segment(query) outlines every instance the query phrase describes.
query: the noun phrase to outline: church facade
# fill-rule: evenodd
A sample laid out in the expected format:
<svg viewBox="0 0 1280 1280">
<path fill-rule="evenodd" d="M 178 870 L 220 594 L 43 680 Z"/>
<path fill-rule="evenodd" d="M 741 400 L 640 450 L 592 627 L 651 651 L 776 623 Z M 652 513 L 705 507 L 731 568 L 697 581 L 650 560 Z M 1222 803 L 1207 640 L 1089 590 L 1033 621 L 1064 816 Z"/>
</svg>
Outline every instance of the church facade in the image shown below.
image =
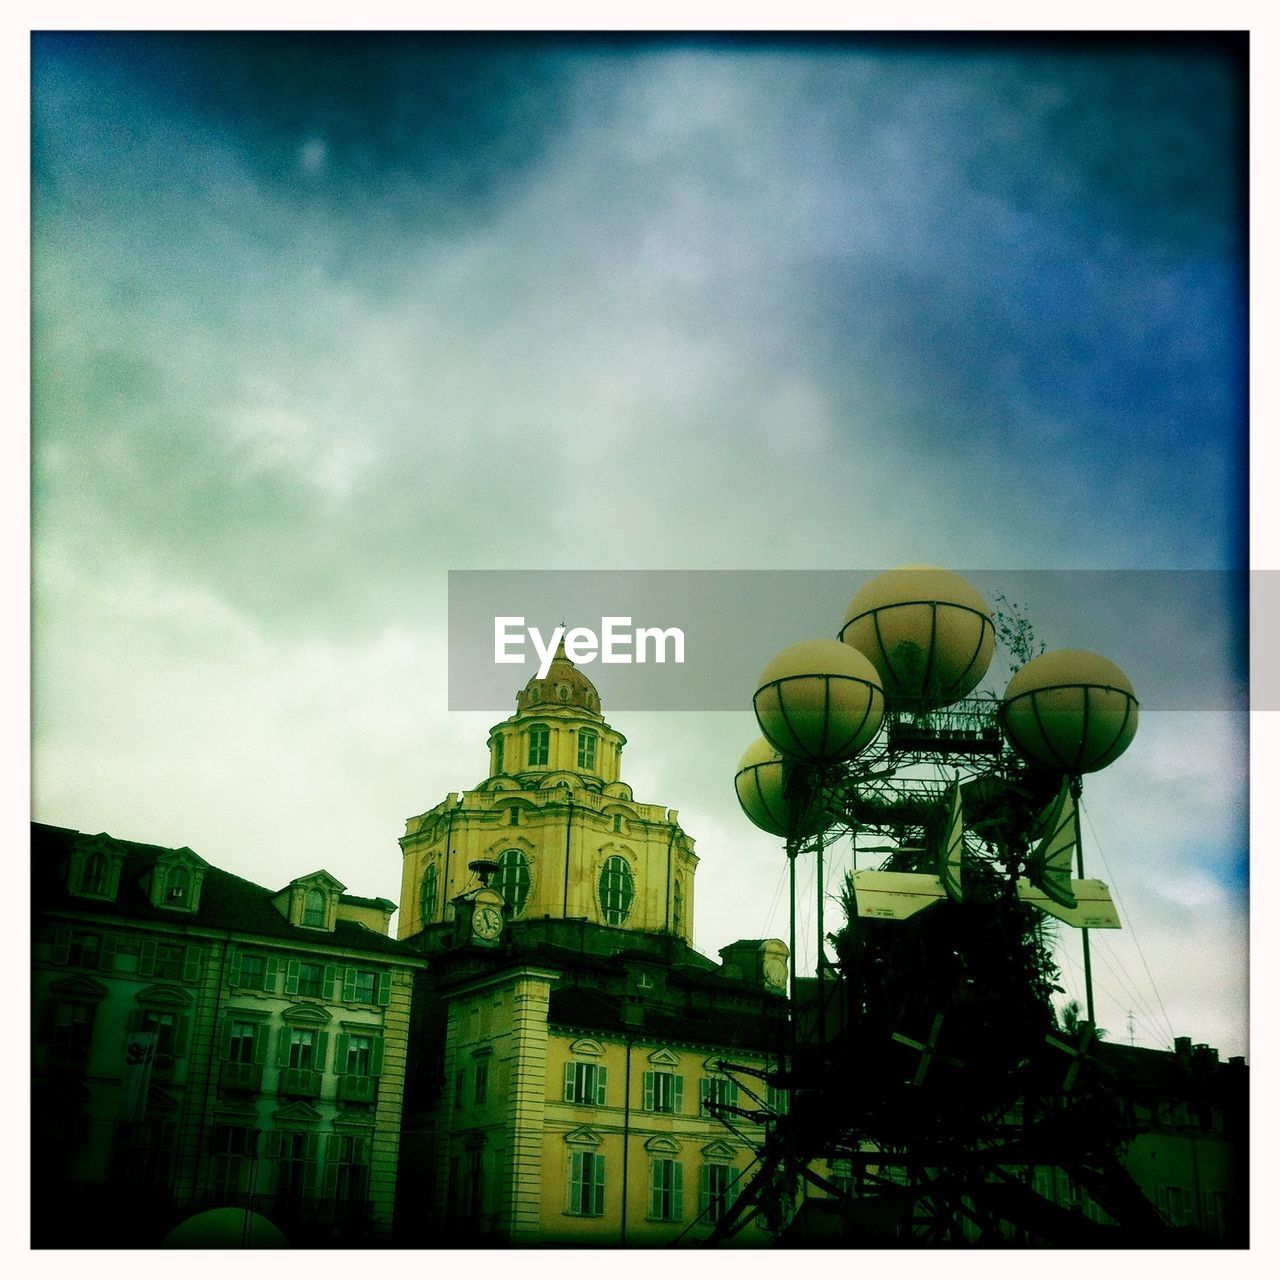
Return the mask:
<svg viewBox="0 0 1280 1280">
<path fill-rule="evenodd" d="M 417 985 L 400 1180 L 400 1217 L 408 1242 L 627 1245 L 690 1243 L 706 1238 L 741 1186 L 763 1128 L 787 1103 L 763 1078 L 783 1048 L 787 947 L 778 940 L 743 940 L 724 949 L 719 965 L 690 946 L 697 856 L 673 809 L 636 800 L 620 774 L 624 737 L 604 721 L 596 689 L 560 651 L 544 679 L 533 679 L 517 696 L 516 712 L 489 733 L 490 774 L 476 786 L 408 820 L 404 837 L 399 937 L 429 958 Z M 763 1243 L 772 1224 L 758 1222 L 735 1238 L 739 1244 Z"/>
</svg>

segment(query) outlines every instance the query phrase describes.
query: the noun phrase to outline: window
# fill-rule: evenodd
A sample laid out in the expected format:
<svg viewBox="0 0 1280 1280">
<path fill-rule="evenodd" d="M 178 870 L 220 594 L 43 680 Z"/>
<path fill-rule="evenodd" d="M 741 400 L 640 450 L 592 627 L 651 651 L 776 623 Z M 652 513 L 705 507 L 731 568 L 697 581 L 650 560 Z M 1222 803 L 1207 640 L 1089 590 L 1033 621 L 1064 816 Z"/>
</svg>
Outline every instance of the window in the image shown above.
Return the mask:
<svg viewBox="0 0 1280 1280">
<path fill-rule="evenodd" d="M 265 956 L 245 954 L 240 957 L 239 985 L 256 990 L 263 990 L 267 989 L 266 978 L 267 966 Z"/>
<path fill-rule="evenodd" d="M 111 1177 L 119 1183 L 136 1188 L 156 1189 L 171 1186 L 175 1140 L 175 1124 L 171 1121 L 148 1120 L 134 1123 L 120 1122 L 115 1131 L 111 1159 Z"/>
<path fill-rule="evenodd" d="M 679 1114 L 683 1109 L 683 1077 L 666 1071 L 645 1071 L 644 1076 L 644 1108 L 646 1112 Z"/>
<path fill-rule="evenodd" d="M 423 924 L 429 924 L 434 922 L 438 906 L 438 884 L 439 868 L 437 864 L 433 862 L 427 867 L 422 880 L 420 913 Z"/>
<path fill-rule="evenodd" d="M 179 1019 L 173 1012 L 147 1009 L 142 1011 L 141 1024 L 143 1030 L 154 1032 L 156 1036 L 155 1051 L 157 1057 L 172 1056 L 182 1052 L 182 1047 L 178 1033 Z"/>
<path fill-rule="evenodd" d="M 304 1070 L 316 1070 L 316 1056 L 317 1034 L 315 1030 L 310 1028 L 287 1028 L 285 1032 L 288 1038 L 288 1050 L 286 1066 L 293 1069 Z"/>
<path fill-rule="evenodd" d="M 515 916 L 523 912 L 529 896 L 531 881 L 527 857 L 520 849 L 507 849 L 498 858 L 499 871 L 496 886 Z"/>
<path fill-rule="evenodd" d="M 155 954 L 154 975 L 162 979 L 177 980 L 182 978 L 184 965 L 184 948 L 178 945 L 164 944 L 157 944 Z"/>
<path fill-rule="evenodd" d="M 323 968 L 320 964 L 305 962 L 299 962 L 297 973 L 297 994 L 301 996 L 318 997 L 322 996 L 323 982 Z"/>
<path fill-rule="evenodd" d="M 769 1083 L 766 1087 L 765 1103 L 769 1110 L 776 1115 L 784 1115 L 789 1113 L 789 1095 L 787 1091 Z"/>
<path fill-rule="evenodd" d="M 253 1164 L 257 1156 L 258 1130 L 239 1125 L 215 1125 L 213 1137 L 212 1173 L 213 1190 L 218 1197 L 226 1197 L 251 1191 L 253 1186 Z"/>
<path fill-rule="evenodd" d="M 235 1063 L 251 1064 L 255 1061 L 254 1050 L 256 1038 L 259 1029 L 257 1024 L 232 1020 L 230 1027 L 230 1034 L 227 1061 Z"/>
<path fill-rule="evenodd" d="M 324 928 L 327 923 L 327 906 L 324 893 L 317 889 L 311 889 L 306 892 L 304 900 L 304 906 L 302 924 L 308 927 Z"/>
<path fill-rule="evenodd" d="M 682 932 L 683 918 L 683 891 L 681 881 L 678 877 L 675 881 L 673 890 L 672 921 L 673 932 L 678 934 Z"/>
<path fill-rule="evenodd" d="M 520 809 L 514 806 L 510 806 L 507 811 L 508 819 L 508 825 L 520 825 Z"/>
<path fill-rule="evenodd" d="M 105 895 L 107 888 L 109 865 L 106 856 L 100 852 L 91 852 L 85 859 L 82 866 L 80 889 L 84 894 Z"/>
<path fill-rule="evenodd" d="M 370 1151 L 372 1142 L 366 1137 L 336 1134 L 329 1138 L 329 1151 L 330 1163 L 334 1166 L 333 1173 L 334 1197 L 339 1204 L 352 1206 L 368 1201 Z"/>
<path fill-rule="evenodd" d="M 724 1077 L 703 1077 L 701 1081 L 701 1114 L 710 1114 L 711 1109 L 709 1104 L 733 1107 L 738 1106 L 738 1086 L 734 1081 Z"/>
<path fill-rule="evenodd" d="M 350 1035 L 345 1037 L 346 1043 L 341 1070 L 344 1075 L 368 1076 L 373 1073 L 371 1069 L 374 1050 L 374 1037 L 369 1035 Z"/>
<path fill-rule="evenodd" d="M 605 1105 L 606 1096 L 607 1068 L 594 1063 L 568 1062 L 565 1069 L 564 1100 L 579 1105 Z"/>
<path fill-rule="evenodd" d="M 98 968 L 102 941 L 98 934 L 73 934 L 69 942 L 68 963 L 77 967 Z"/>
<path fill-rule="evenodd" d="M 729 1164 L 703 1164 L 702 1169 L 702 1180 L 700 1214 L 703 1220 L 709 1224 L 717 1223 L 727 1212 L 730 1205 L 730 1190 L 733 1182 L 734 1168 Z"/>
<path fill-rule="evenodd" d="M 500 736 L 495 738 L 494 743 L 494 774 L 500 774 L 504 772 L 505 740 Z"/>
<path fill-rule="evenodd" d="M 378 982 L 378 973 L 371 971 L 348 969 L 348 987 L 350 991 L 349 995 L 344 993 L 344 999 L 355 1003 L 372 1004 L 376 1001 Z"/>
<path fill-rule="evenodd" d="M 547 765 L 549 758 L 549 728 L 545 726 L 533 726 L 529 731 L 529 766 Z"/>
<path fill-rule="evenodd" d="M 484 1151 L 482 1147 L 476 1146 L 467 1151 L 463 1166 L 463 1183 L 461 1191 L 461 1212 L 473 1216 L 479 1216 L 483 1211 L 484 1173 Z"/>
<path fill-rule="evenodd" d="M 846 1195 L 853 1195 L 856 1190 L 856 1182 L 852 1162 L 848 1159 L 836 1159 L 831 1162 L 830 1169 L 830 1180 L 839 1191 Z"/>
<path fill-rule="evenodd" d="M 166 901 L 184 904 L 190 899 L 191 885 L 191 877 L 188 869 L 180 865 L 171 867 L 166 878 Z"/>
<path fill-rule="evenodd" d="M 596 763 L 597 745 L 597 736 L 595 732 L 588 730 L 581 730 L 578 736 L 578 748 L 577 761 L 579 769 L 594 772 Z"/>
<path fill-rule="evenodd" d="M 586 1216 L 601 1216 L 604 1210 L 604 1156 L 588 1151 L 573 1151 L 570 1162 L 569 1213 Z"/>
<path fill-rule="evenodd" d="M 311 1132 L 278 1131 L 269 1135 L 269 1149 L 276 1164 L 276 1196 L 287 1203 L 296 1203 L 302 1199 L 315 1197 L 317 1191 L 319 1164 L 318 1155 L 319 1135 Z"/>
<path fill-rule="evenodd" d="M 615 814 L 613 817 L 613 829 L 615 833 L 621 833 L 623 819 L 621 814 Z"/>
<path fill-rule="evenodd" d="M 459 1070 L 455 1076 L 454 1103 L 455 1110 L 459 1110 L 463 1107 L 465 1100 L 466 1074 L 466 1070 Z"/>
<path fill-rule="evenodd" d="M 476 1104 L 485 1103 L 487 1096 L 488 1071 L 489 1065 L 487 1059 L 476 1060 L 474 1071 L 474 1100 Z"/>
<path fill-rule="evenodd" d="M 679 1221 L 683 1216 L 682 1167 L 678 1161 L 670 1159 L 657 1159 L 652 1162 L 650 1218 L 663 1221 Z"/>
<path fill-rule="evenodd" d="M 83 1064 L 88 1058 L 96 1009 L 94 1004 L 80 1001 L 62 1000 L 50 1006 L 49 1025 L 47 1038 L 53 1049 L 53 1055 L 62 1065 Z"/>
<path fill-rule="evenodd" d="M 606 924 L 614 926 L 621 926 L 627 918 L 634 895 L 634 881 L 627 860 L 615 854 L 607 859 L 600 877 L 600 901 Z"/>
</svg>

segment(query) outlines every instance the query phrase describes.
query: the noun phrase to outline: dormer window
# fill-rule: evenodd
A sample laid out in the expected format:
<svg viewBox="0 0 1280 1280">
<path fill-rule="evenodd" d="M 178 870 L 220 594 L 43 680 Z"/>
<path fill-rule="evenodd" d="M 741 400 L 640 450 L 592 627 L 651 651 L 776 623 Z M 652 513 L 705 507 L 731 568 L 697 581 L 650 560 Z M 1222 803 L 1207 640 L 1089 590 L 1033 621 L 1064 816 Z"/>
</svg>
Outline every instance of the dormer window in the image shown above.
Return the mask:
<svg viewBox="0 0 1280 1280">
<path fill-rule="evenodd" d="M 324 928 L 327 922 L 327 905 L 324 894 L 319 889 L 311 889 L 305 894 L 302 924 L 307 927 Z"/>
<path fill-rule="evenodd" d="M 199 907 L 206 865 L 193 851 L 185 847 L 178 850 L 166 851 L 160 855 L 143 882 L 153 906 L 174 912 L 195 913 Z"/>
<path fill-rule="evenodd" d="M 167 878 L 165 896 L 169 902 L 183 902 L 190 896 L 191 880 L 190 874 L 185 867 L 178 866 L 171 869 Z"/>
<path fill-rule="evenodd" d="M 85 860 L 82 871 L 80 887 L 82 892 L 97 896 L 102 895 L 106 892 L 109 870 L 108 861 L 103 853 L 95 851 L 89 854 Z"/>
<path fill-rule="evenodd" d="M 529 731 L 529 766 L 545 766 L 549 760 L 549 743 L 550 731 L 547 726 L 532 726 Z"/>
<path fill-rule="evenodd" d="M 75 895 L 103 900 L 114 900 L 117 894 L 121 872 L 124 862 L 124 855 L 107 836 L 81 837 L 73 849 L 68 870 L 68 890 Z"/>
</svg>

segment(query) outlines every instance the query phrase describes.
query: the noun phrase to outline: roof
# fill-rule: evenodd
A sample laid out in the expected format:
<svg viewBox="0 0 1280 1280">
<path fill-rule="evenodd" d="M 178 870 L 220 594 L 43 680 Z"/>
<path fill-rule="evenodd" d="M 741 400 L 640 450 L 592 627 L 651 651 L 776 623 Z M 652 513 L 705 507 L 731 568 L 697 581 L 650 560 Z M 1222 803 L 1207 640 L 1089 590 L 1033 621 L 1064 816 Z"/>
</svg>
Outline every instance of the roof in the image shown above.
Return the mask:
<svg viewBox="0 0 1280 1280">
<path fill-rule="evenodd" d="M 397 907 L 396 903 L 388 899 L 380 897 L 376 898 L 368 898 L 344 893 L 339 895 L 339 904 L 371 908 L 386 911 L 394 911 Z"/>
<path fill-rule="evenodd" d="M 187 925 L 290 942 L 302 947 L 380 953 L 420 963 L 419 953 L 405 944 L 352 921 L 339 919 L 332 934 L 290 924 L 272 902 L 279 893 L 207 864 L 198 909 L 195 913 L 180 913 L 155 907 L 139 882 L 144 874 L 163 855 L 176 852 L 165 847 L 124 840 L 101 833 L 126 855 L 116 901 L 82 899 L 68 892 L 63 868 L 83 832 L 32 822 L 32 898 L 35 911 L 67 908 L 128 920 L 169 925 Z"/>
</svg>

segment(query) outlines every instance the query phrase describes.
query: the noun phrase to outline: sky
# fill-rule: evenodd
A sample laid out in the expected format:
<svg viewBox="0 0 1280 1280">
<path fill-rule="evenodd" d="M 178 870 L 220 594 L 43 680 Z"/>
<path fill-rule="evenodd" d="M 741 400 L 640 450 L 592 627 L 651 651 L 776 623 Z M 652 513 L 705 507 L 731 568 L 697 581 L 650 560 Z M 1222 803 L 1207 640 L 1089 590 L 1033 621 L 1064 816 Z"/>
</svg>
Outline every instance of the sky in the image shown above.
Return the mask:
<svg viewBox="0 0 1280 1280">
<path fill-rule="evenodd" d="M 37 820 L 195 850 L 214 864 L 273 887 L 323 865 L 357 894 L 398 896 L 403 821 L 484 777 L 490 715 L 447 711 L 446 574 L 455 569 L 848 569 L 851 594 L 869 571 L 915 561 L 975 569 L 1239 569 L 1247 563 L 1243 85 L 1232 47 L 1206 38 L 1111 41 L 652 38 L 39 34 L 33 42 L 32 814 Z M 1151 709 L 1126 756 L 1086 784 L 1086 869 L 1111 883 L 1129 927 L 1093 938 L 1100 1023 L 1117 1038 L 1164 1045 L 1176 1034 L 1246 1053 L 1248 735 L 1243 713 Z M 786 936 L 780 848 L 738 813 L 731 775 L 755 729 L 745 689 L 742 712 L 620 714 L 625 775 L 638 799 L 676 807 L 700 854 L 694 941 L 708 955 L 740 936 Z M 1078 939 L 1061 943 L 1064 986 L 1079 995 Z M 1101 644 L 1054 624 L 1049 647 Z"/>
</svg>

